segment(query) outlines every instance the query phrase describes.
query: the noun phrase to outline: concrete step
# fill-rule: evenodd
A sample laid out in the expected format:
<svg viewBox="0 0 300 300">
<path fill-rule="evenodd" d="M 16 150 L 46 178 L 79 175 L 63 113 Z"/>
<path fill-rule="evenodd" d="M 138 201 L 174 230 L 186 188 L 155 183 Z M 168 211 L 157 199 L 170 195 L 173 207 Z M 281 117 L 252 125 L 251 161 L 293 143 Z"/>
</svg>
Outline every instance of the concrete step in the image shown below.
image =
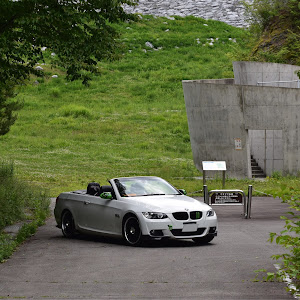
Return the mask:
<svg viewBox="0 0 300 300">
<path fill-rule="evenodd" d="M 252 174 L 252 178 L 265 178 L 266 176 L 261 168 L 251 154 L 251 164 Z"/>
<path fill-rule="evenodd" d="M 256 175 L 252 174 L 252 178 L 266 178 L 265 174 Z"/>
<path fill-rule="evenodd" d="M 259 171 L 254 171 L 252 172 L 252 176 L 265 176 L 264 172 L 257 170 Z"/>
<path fill-rule="evenodd" d="M 252 166 L 252 173 L 254 171 L 258 171 L 263 172 L 261 168 L 257 165 L 256 166 Z"/>
</svg>

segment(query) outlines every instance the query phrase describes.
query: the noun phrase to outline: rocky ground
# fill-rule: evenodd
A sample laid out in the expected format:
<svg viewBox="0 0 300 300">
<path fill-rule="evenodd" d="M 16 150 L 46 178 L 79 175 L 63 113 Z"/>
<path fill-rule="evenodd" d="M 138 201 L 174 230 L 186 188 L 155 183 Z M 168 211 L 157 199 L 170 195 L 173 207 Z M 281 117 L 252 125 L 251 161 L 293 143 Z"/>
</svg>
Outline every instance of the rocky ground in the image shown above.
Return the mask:
<svg viewBox="0 0 300 300">
<path fill-rule="evenodd" d="M 218 20 L 237 27 L 247 27 L 248 23 L 244 14 L 245 10 L 241 0 L 139 0 L 138 6 L 134 7 L 125 7 L 126 11 L 133 13 L 136 13 L 144 15 L 165 16 L 171 17 L 172 16 L 190 16 L 190 15 L 207 19 Z M 247 2 L 253 1 L 252 0 L 248 0 Z"/>
</svg>

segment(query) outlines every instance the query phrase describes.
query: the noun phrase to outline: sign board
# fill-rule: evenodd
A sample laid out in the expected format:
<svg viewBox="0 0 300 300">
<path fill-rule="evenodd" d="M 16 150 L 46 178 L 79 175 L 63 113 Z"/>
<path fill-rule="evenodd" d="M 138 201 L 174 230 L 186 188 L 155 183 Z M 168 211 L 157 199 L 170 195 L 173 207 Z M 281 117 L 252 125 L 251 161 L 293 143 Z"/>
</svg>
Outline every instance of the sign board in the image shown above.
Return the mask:
<svg viewBox="0 0 300 300">
<path fill-rule="evenodd" d="M 235 138 L 235 150 L 242 150 L 242 142 L 240 138 Z"/>
<path fill-rule="evenodd" d="M 224 161 L 202 161 L 203 171 L 226 171 L 226 162 Z"/>
<path fill-rule="evenodd" d="M 217 192 L 213 192 L 211 195 L 211 205 L 244 205 L 243 196 L 240 192 L 223 191 L 219 191 Z"/>
<path fill-rule="evenodd" d="M 249 219 L 251 214 L 252 191 L 252 185 L 249 185 L 248 192 L 248 201 L 244 192 L 244 191 L 236 189 L 230 190 L 214 190 L 208 191 L 207 185 L 203 185 L 204 199 L 204 203 L 208 204 L 209 205 L 215 205 L 242 206 L 244 207 L 243 212 L 245 218 Z"/>
</svg>

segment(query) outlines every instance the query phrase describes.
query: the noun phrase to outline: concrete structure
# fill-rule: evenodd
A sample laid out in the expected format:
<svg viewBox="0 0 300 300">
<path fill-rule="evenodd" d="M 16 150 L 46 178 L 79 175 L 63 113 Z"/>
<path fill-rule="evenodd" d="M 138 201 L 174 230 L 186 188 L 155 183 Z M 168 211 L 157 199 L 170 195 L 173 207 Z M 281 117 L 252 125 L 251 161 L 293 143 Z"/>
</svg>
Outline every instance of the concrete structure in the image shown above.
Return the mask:
<svg viewBox="0 0 300 300">
<path fill-rule="evenodd" d="M 139 0 L 138 5 L 133 7 L 131 6 L 124 5 L 125 11 L 132 13 L 136 13 L 145 15 L 164 16 L 172 19 L 175 16 L 182 16 L 180 17 L 193 16 L 208 19 L 218 20 L 237 27 L 248 27 L 249 24 L 247 16 L 245 16 L 245 7 L 240 0 L 169 0 Z M 250 4 L 254 1 L 252 0 L 244 0 Z"/>
<path fill-rule="evenodd" d="M 285 174 L 297 174 L 300 169 L 300 89 L 296 88 L 298 85 L 296 73 L 300 67 L 280 64 L 249 62 L 234 62 L 234 79 L 183 81 L 183 87 L 190 135 L 194 161 L 197 168 L 202 172 L 202 161 L 211 160 L 225 160 L 227 165 L 227 174 L 231 177 L 243 178 L 252 176 L 250 160 L 251 154 L 255 157 L 267 175 L 271 175 L 274 171 L 281 171 Z"/>
</svg>

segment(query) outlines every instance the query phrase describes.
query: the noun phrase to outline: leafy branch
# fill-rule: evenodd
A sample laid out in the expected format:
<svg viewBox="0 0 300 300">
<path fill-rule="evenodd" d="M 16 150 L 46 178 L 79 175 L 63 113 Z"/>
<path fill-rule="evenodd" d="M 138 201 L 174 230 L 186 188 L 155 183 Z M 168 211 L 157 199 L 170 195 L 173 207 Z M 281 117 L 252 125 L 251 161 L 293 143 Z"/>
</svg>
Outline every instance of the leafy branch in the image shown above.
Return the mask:
<svg viewBox="0 0 300 300">
<path fill-rule="evenodd" d="M 290 198 L 282 193 L 281 197 L 283 200 L 283 202 L 289 204 L 291 210 L 286 214 L 289 216 L 281 216 L 281 220 L 285 220 L 285 225 L 283 230 L 279 234 L 272 232 L 269 239 L 271 243 L 275 243 L 284 247 L 287 251 L 287 253 L 272 255 L 271 257 L 275 260 L 280 261 L 279 268 L 276 273 L 268 272 L 267 277 L 263 278 L 267 281 L 280 280 L 284 280 L 288 276 L 292 280 L 294 287 L 289 286 L 288 289 L 291 293 L 295 294 L 300 288 L 300 213 L 299 215 L 300 207 L 300 196 Z M 266 272 L 266 270 L 258 270 L 258 272 Z"/>
</svg>

